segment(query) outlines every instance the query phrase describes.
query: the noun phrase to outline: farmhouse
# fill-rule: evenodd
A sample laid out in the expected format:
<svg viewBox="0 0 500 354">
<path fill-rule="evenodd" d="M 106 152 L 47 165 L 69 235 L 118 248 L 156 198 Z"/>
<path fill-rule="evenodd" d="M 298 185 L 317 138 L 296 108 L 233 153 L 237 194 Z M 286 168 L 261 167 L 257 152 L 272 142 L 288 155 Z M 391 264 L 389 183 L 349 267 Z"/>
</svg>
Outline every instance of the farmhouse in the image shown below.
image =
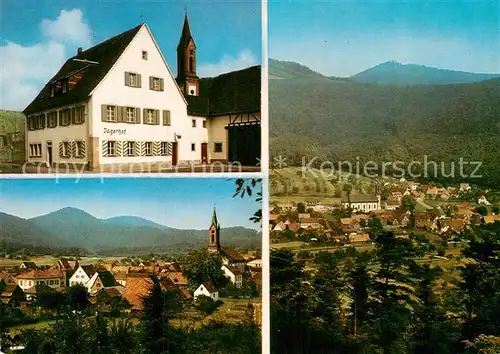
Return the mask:
<svg viewBox="0 0 500 354">
<path fill-rule="evenodd" d="M 217 301 L 218 299 L 218 291 L 215 287 L 211 281 L 209 281 L 202 284 L 196 289 L 194 293 L 194 297 L 195 299 L 199 296 L 203 295 L 212 298 L 212 300 Z"/>
<path fill-rule="evenodd" d="M 244 166 L 256 166 L 260 157 L 260 98 L 261 82 L 260 65 L 210 78 L 198 78 L 196 70 L 196 47 L 186 15 L 177 51 L 177 77 L 174 76 L 149 27 L 144 23 L 86 50 L 81 49 L 61 67 L 24 111 L 27 117 L 26 132 L 26 159 L 29 163 L 82 168 L 93 170 L 113 170 L 118 167 L 146 166 L 160 168 L 170 168 L 177 165 L 194 165 L 218 161 L 224 163 L 239 163 Z"/>
<path fill-rule="evenodd" d="M 92 278 L 96 271 L 92 265 L 88 265 L 84 266 L 79 266 L 78 268 L 70 278 L 69 281 L 69 286 L 72 286 L 78 284 L 82 285 L 86 285 L 88 281 Z"/>
<path fill-rule="evenodd" d="M 222 271 L 223 271 L 225 276 L 237 287 L 235 288 L 242 288 L 243 274 L 240 270 L 229 265 L 223 265 L 222 267 Z"/>
<path fill-rule="evenodd" d="M 49 287 L 54 289 L 65 286 L 65 279 L 64 275 L 60 270 L 54 269 L 50 269 L 44 270 L 34 269 L 20 274 L 16 277 L 17 279 L 17 285 L 24 291 L 25 291 L 37 285 L 45 285 Z"/>
</svg>

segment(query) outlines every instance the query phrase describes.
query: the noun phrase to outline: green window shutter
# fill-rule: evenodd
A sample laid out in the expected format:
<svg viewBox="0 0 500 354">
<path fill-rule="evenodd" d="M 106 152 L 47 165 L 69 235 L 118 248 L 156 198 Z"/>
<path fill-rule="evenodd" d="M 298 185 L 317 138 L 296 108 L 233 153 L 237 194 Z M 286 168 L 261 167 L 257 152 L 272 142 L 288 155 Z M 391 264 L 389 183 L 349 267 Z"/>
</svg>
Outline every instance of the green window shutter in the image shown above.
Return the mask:
<svg viewBox="0 0 500 354">
<path fill-rule="evenodd" d="M 125 82 L 125 86 L 129 86 L 129 73 L 127 72 L 125 72 L 124 78 Z"/>
<path fill-rule="evenodd" d="M 85 122 L 86 118 L 85 119 L 86 115 L 86 110 L 87 106 L 86 105 L 82 105 L 81 108 L 82 112 L 81 110 L 81 117 L 80 122 L 83 123 Z"/>
<path fill-rule="evenodd" d="M 163 126 L 167 125 L 167 118 L 166 120 L 167 115 L 167 111 L 165 110 L 163 110 L 162 113 L 162 125 L 165 125 Z"/>
<path fill-rule="evenodd" d="M 153 77 L 150 76 L 149 79 L 149 89 L 152 90 L 153 90 Z"/>
<path fill-rule="evenodd" d="M 122 122 L 123 122 L 123 114 L 122 107 L 120 106 L 115 106 L 116 120 L 117 123 Z"/>
<path fill-rule="evenodd" d="M 107 122 L 107 105 L 103 105 L 105 104 L 101 105 L 101 121 L 103 122 Z M 61 116 L 60 118 L 60 126 L 61 124 Z"/>
<path fill-rule="evenodd" d="M 143 123 L 146 124 L 147 120 L 147 110 L 145 107 L 143 110 Z"/>
<path fill-rule="evenodd" d="M 135 111 L 135 122 L 136 124 L 140 124 L 141 122 L 141 110 L 140 108 L 136 108 Z"/>
<path fill-rule="evenodd" d="M 159 118 L 160 114 L 160 110 L 156 110 L 154 111 L 155 113 L 155 125 L 159 125 L 160 123 Z"/>
<path fill-rule="evenodd" d="M 76 107 L 72 107 L 70 113 L 71 111 L 71 118 L 70 120 L 72 124 L 76 124 Z"/>
<path fill-rule="evenodd" d="M 137 74 L 137 83 L 136 87 L 141 88 L 142 86 L 142 76 L 139 74 Z"/>
<path fill-rule="evenodd" d="M 164 79 L 162 78 L 160 78 L 160 91 L 164 91 Z"/>
</svg>

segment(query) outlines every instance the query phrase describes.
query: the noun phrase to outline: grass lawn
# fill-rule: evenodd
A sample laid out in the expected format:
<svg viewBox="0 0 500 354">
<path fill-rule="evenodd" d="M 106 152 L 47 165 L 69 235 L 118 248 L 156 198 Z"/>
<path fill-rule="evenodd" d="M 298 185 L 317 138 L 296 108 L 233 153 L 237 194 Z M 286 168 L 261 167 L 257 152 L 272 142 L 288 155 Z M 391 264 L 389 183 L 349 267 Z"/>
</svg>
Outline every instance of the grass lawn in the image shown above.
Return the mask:
<svg viewBox="0 0 500 354">
<path fill-rule="evenodd" d="M 28 329 L 37 330 L 42 330 L 47 328 L 56 322 L 53 320 L 49 320 L 47 321 L 41 321 L 36 323 L 19 325 L 10 328 L 10 334 L 12 335 L 19 334 L 24 330 Z"/>
</svg>

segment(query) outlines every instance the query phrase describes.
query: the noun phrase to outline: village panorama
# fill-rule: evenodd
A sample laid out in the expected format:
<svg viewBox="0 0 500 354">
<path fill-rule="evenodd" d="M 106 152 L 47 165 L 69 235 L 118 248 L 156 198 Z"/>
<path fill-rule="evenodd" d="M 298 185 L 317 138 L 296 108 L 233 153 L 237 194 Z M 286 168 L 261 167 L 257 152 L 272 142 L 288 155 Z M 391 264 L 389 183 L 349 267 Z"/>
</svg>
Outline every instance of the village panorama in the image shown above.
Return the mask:
<svg viewBox="0 0 500 354">
<path fill-rule="evenodd" d="M 175 201 L 161 202 L 166 212 L 177 218 L 179 214 L 167 206 L 183 210 L 186 225 L 194 225 L 189 230 L 166 226 L 142 217 L 132 216 L 98 217 L 76 207 L 65 207 L 50 213 L 29 218 L 17 216 L 10 210 L 0 212 L 0 349 L 3 353 L 193 353 L 234 352 L 239 353 L 260 353 L 262 267 L 260 230 L 249 226 L 226 226 L 240 219 L 258 225 L 260 220 L 249 220 L 259 207 L 253 197 L 235 198 L 233 194 L 244 181 L 226 180 L 211 182 L 202 179 L 198 188 L 229 192 L 227 205 L 218 199 L 217 206 L 192 201 L 184 208 Z M 159 179 L 155 182 L 178 189 L 163 198 L 171 199 L 175 193 L 189 193 L 180 188 L 186 183 L 194 185 L 192 178 L 174 186 L 172 181 Z M 151 195 L 158 192 L 151 181 L 138 182 L 123 180 L 122 190 L 145 183 Z M 15 181 L 3 181 L 2 190 L 16 190 Z M 90 185 L 98 185 L 100 181 L 85 179 L 82 191 Z M 49 180 L 35 183 L 53 184 L 52 192 L 62 187 Z M 112 182 L 111 193 L 119 194 L 118 182 Z M 152 198 L 141 194 L 145 204 L 156 204 Z M 10 195 L 2 191 L 0 198 L 3 202 Z M 261 181 L 254 180 L 251 184 L 257 189 Z M 202 221 L 207 224 L 202 230 L 197 227 Z M 241 213 L 229 221 L 231 213 Z M 27 183 L 24 188 L 30 188 L 29 181 L 18 181 Z M 148 212 L 155 215 L 156 206 Z M 77 187 L 70 186 L 77 196 Z M 228 214 L 228 204 L 234 210 Z M 238 204 L 248 205 L 240 210 Z M 93 192 L 85 192 L 92 198 Z"/>
</svg>

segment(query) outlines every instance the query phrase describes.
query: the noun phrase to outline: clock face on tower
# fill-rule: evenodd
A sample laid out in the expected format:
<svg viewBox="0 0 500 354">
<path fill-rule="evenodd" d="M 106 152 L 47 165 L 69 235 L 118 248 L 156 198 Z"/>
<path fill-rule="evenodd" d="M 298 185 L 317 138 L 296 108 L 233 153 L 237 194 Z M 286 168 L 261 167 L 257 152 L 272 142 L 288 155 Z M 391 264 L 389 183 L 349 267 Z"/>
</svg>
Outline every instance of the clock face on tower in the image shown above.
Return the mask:
<svg viewBox="0 0 500 354">
<path fill-rule="evenodd" d="M 188 94 L 191 95 L 196 95 L 196 85 L 190 84 L 188 86 Z"/>
</svg>

